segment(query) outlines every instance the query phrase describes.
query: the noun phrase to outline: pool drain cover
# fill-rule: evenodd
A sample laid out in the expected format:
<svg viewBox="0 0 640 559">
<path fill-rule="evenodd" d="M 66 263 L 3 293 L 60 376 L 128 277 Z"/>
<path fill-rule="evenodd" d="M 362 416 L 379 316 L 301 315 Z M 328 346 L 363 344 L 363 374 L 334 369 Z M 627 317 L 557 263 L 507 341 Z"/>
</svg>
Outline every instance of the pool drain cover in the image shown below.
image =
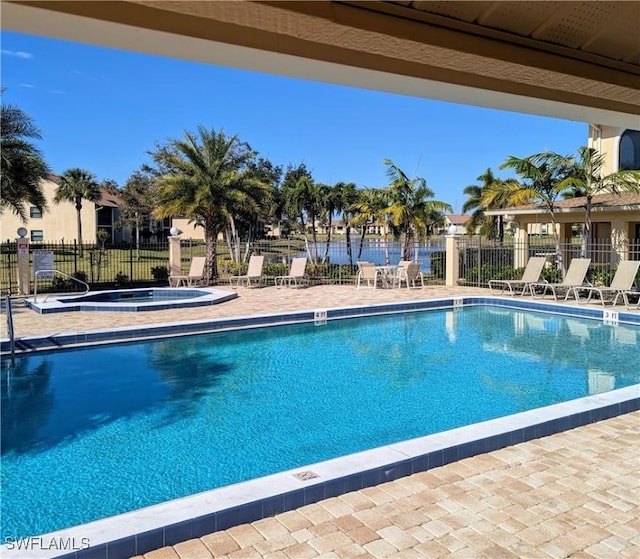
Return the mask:
<svg viewBox="0 0 640 559">
<path fill-rule="evenodd" d="M 302 481 L 306 481 L 319 477 L 319 475 L 314 472 L 310 471 L 304 471 L 292 475 Z"/>
</svg>

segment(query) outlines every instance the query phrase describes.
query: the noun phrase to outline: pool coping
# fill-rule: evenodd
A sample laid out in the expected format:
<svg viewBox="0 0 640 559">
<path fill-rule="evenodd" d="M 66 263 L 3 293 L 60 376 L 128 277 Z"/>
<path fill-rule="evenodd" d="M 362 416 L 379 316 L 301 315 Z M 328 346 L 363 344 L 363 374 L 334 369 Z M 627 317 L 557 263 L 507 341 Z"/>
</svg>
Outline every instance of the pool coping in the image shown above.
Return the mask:
<svg viewBox="0 0 640 559">
<path fill-rule="evenodd" d="M 230 318 L 217 318 L 194 321 L 171 322 L 142 326 L 128 326 L 116 328 L 54 334 L 49 336 L 32 336 L 15 338 L 15 351 L 17 355 L 36 351 L 57 350 L 69 347 L 115 343 L 219 332 L 231 330 L 310 322 L 321 324 L 329 320 L 370 316 L 423 310 L 451 308 L 456 309 L 466 306 L 479 305 L 558 313 L 569 316 L 592 319 L 610 323 L 623 323 L 640 325 L 640 315 L 610 308 L 580 307 L 569 306 L 558 303 L 483 296 L 460 296 L 416 301 L 351 307 L 321 308 L 310 310 L 242 316 Z M 11 350 L 9 339 L 0 339 L 0 355 L 9 355 Z"/>
<path fill-rule="evenodd" d="M 640 384 L 539 408 L 409 440 L 403 441 L 184 497 L 50 533 L 20 540 L 28 549 L 16 549 L 17 540 L 0 546 L 1 557 L 8 559 L 62 558 L 67 559 L 124 559 L 237 525 L 247 523 L 352 491 L 372 486 L 473 456 L 549 435 L 640 409 Z M 547 311 L 604 320 L 602 309 L 580 309 L 547 303 L 542 304 L 482 297 L 463 297 L 417 302 L 323 310 L 218 320 L 216 331 L 313 320 L 319 325 L 331 319 L 439 308 L 460 308 L 467 305 L 487 304 L 493 306 Z M 640 324 L 640 316 L 630 315 L 629 323 Z M 101 343 L 123 340 L 105 338 Z M 72 346 L 94 344 L 90 340 Z"/>
</svg>

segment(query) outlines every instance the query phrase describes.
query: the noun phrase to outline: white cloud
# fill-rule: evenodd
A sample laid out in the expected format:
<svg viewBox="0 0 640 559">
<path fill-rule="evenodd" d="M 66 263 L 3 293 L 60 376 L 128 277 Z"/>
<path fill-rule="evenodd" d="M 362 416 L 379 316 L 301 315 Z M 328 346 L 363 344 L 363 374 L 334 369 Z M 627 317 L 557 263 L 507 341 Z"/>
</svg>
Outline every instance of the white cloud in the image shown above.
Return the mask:
<svg viewBox="0 0 640 559">
<path fill-rule="evenodd" d="M 1 51 L 2 55 L 12 56 L 15 57 L 25 59 L 30 59 L 34 57 L 34 55 L 30 53 L 22 51 L 14 51 L 2 49 Z"/>
<path fill-rule="evenodd" d="M 60 94 L 64 95 L 65 93 L 64 91 L 60 90 L 51 90 L 51 93 Z"/>
<path fill-rule="evenodd" d="M 34 88 L 35 86 L 31 84 L 25 83 L 21 83 L 19 84 L 21 87 L 30 88 Z"/>
</svg>

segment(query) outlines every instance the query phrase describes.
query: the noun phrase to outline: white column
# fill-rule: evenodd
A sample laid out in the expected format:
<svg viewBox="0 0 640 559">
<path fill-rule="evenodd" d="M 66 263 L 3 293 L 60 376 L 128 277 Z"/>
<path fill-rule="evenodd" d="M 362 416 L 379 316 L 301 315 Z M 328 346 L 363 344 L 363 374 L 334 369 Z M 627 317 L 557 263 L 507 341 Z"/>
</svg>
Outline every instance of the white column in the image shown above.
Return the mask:
<svg viewBox="0 0 640 559">
<path fill-rule="evenodd" d="M 446 261 L 446 265 L 445 286 L 457 286 L 459 277 L 459 239 L 452 235 L 445 237 Z"/>
<path fill-rule="evenodd" d="M 177 276 L 182 275 L 181 262 L 181 251 L 180 236 L 168 236 L 169 248 L 169 276 Z"/>
<path fill-rule="evenodd" d="M 17 248 L 18 292 L 22 295 L 30 295 L 30 266 L 29 243 L 29 239 L 24 237 L 16 238 Z"/>
<path fill-rule="evenodd" d="M 518 222 L 518 227 L 516 230 L 514 237 L 514 269 L 522 268 L 526 267 L 529 255 L 529 244 L 527 224 Z"/>
</svg>

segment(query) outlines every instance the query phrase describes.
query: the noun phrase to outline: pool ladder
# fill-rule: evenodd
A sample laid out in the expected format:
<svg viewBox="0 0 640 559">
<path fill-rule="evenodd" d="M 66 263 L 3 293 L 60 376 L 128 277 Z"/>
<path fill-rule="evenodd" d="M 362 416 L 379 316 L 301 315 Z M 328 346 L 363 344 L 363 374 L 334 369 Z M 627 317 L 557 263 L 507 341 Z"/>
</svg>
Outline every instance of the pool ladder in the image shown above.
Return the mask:
<svg viewBox="0 0 640 559">
<path fill-rule="evenodd" d="M 49 275 L 57 273 L 84 286 L 86 290 L 81 294 L 83 295 L 89 292 L 90 289 L 88 284 L 81 280 L 77 278 L 59 270 L 55 269 L 45 269 L 43 270 L 37 270 L 34 275 L 34 295 L 33 302 L 36 303 L 37 301 L 37 281 L 39 276 L 47 274 Z M 48 296 L 43 300 L 46 301 Z"/>
</svg>

